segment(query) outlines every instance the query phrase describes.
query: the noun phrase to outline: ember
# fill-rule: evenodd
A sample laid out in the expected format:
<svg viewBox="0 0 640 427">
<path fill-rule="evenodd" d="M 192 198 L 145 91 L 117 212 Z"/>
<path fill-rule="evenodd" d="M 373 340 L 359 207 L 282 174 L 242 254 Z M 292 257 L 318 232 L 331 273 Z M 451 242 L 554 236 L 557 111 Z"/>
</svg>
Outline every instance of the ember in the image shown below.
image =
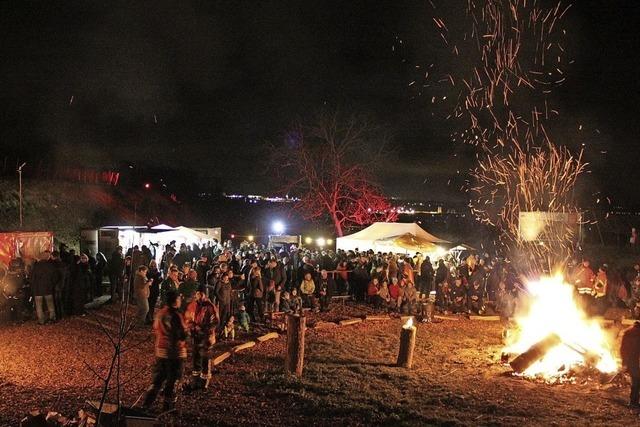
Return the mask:
<svg viewBox="0 0 640 427">
<path fill-rule="evenodd" d="M 527 283 L 527 289 L 530 295 L 528 307 L 516 319 L 518 330 L 511 338 L 504 352 L 521 355 L 544 347 L 544 351 L 537 351 L 538 359 L 522 369 L 514 369 L 516 372 L 522 370 L 522 375 L 529 377 L 541 376 L 548 379 L 564 375 L 572 368 L 584 365 L 593 365 L 599 372 L 610 373 L 617 371 L 618 367 L 606 335 L 597 321 L 588 319 L 573 299 L 574 289 L 571 285 L 565 283 L 561 275 L 556 275 Z M 548 337 L 555 337 L 551 343 Z M 541 343 L 550 343 L 551 345 L 541 345 Z"/>
</svg>

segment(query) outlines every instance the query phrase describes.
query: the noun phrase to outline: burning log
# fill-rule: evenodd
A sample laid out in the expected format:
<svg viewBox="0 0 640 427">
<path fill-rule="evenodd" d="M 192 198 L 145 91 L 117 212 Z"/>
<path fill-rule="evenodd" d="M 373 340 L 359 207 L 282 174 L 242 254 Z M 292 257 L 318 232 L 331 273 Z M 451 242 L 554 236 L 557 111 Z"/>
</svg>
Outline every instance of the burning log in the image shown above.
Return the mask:
<svg viewBox="0 0 640 427">
<path fill-rule="evenodd" d="M 300 377 L 302 376 L 304 360 L 304 346 L 306 326 L 306 317 L 297 315 L 287 315 L 287 351 L 285 359 L 285 370 L 290 373 Z"/>
<path fill-rule="evenodd" d="M 397 362 L 397 366 L 409 369 L 412 367 L 416 336 L 416 328 L 413 324 L 413 318 L 411 318 L 402 326 L 400 337 L 400 347 Z"/>
<path fill-rule="evenodd" d="M 531 346 L 528 350 L 521 354 L 512 361 L 510 363 L 511 368 L 517 373 L 521 373 L 523 372 L 536 362 L 544 357 L 548 351 L 561 343 L 560 337 L 556 334 L 549 334 L 546 338 Z"/>
</svg>

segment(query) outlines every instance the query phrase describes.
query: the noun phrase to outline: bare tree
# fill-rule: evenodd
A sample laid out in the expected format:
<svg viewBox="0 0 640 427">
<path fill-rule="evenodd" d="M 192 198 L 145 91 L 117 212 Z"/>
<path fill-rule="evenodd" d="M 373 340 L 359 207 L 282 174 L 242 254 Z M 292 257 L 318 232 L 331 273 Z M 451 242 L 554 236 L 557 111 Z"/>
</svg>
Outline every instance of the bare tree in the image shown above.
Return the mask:
<svg viewBox="0 0 640 427">
<path fill-rule="evenodd" d="M 311 125 L 296 125 L 286 134 L 284 149 L 275 148 L 274 163 L 275 169 L 284 183 L 283 192 L 298 199 L 293 208 L 308 220 L 329 220 L 333 225 L 338 236 L 342 236 L 349 227 L 365 225 L 378 221 L 395 221 L 398 215 L 380 189 L 374 182 L 375 173 L 383 159 L 383 154 L 388 141 L 388 136 L 383 130 L 373 125 L 367 120 L 354 116 L 344 119 L 337 114 L 319 116 Z"/>
</svg>

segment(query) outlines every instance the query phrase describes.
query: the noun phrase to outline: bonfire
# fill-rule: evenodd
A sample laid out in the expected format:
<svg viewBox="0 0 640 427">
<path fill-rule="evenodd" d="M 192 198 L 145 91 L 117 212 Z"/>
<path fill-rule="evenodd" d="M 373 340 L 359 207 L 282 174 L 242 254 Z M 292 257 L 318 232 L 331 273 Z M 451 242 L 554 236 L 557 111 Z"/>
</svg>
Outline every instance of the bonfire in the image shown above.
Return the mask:
<svg viewBox="0 0 640 427">
<path fill-rule="evenodd" d="M 611 339 L 597 320 L 588 318 L 574 298 L 574 287 L 564 282 L 562 274 L 526 283 L 526 289 L 529 295 L 525 306 L 515 318 L 517 330 L 508 340 L 504 353 L 517 355 L 534 354 L 529 360 L 515 368 L 512 360 L 512 366 L 517 373 L 526 377 L 552 380 L 565 375 L 581 367 L 593 368 L 602 373 L 611 374 L 617 372 L 618 364 L 611 350 Z"/>
</svg>

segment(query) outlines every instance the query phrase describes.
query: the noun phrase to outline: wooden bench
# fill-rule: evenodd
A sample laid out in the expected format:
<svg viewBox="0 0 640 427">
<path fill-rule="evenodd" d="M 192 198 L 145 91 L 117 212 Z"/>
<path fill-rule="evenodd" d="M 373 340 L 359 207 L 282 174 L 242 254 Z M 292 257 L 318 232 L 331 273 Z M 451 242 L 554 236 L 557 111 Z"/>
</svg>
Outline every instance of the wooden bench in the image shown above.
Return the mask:
<svg viewBox="0 0 640 427">
<path fill-rule="evenodd" d="M 332 302 L 336 300 L 339 301 L 341 301 L 343 306 L 345 305 L 345 302 L 351 300 L 351 295 L 339 295 L 335 296 L 332 296 L 331 299 Z"/>
</svg>

